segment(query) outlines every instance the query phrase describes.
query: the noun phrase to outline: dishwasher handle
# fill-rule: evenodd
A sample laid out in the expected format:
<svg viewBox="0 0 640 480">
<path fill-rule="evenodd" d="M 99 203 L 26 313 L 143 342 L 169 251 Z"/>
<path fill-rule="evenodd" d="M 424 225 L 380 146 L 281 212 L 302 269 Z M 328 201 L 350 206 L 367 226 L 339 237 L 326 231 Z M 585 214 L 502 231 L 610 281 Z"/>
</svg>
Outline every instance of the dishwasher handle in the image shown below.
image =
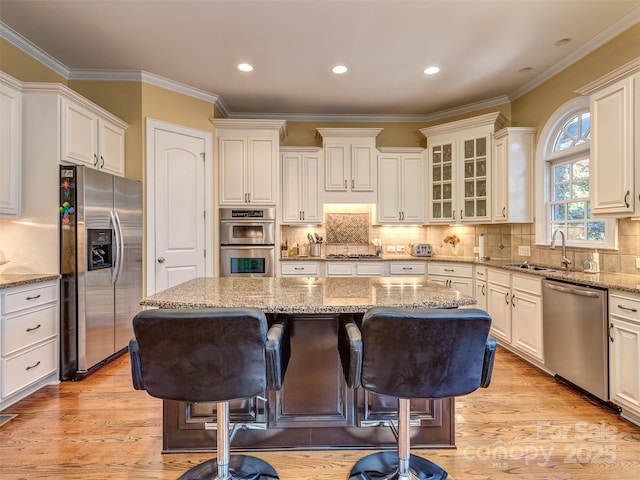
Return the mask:
<svg viewBox="0 0 640 480">
<path fill-rule="evenodd" d="M 547 283 L 545 285 L 549 288 L 553 290 L 559 291 L 565 293 L 573 294 L 586 297 L 597 298 L 600 296 L 600 293 L 581 289 L 561 286 L 555 284 Z"/>
</svg>

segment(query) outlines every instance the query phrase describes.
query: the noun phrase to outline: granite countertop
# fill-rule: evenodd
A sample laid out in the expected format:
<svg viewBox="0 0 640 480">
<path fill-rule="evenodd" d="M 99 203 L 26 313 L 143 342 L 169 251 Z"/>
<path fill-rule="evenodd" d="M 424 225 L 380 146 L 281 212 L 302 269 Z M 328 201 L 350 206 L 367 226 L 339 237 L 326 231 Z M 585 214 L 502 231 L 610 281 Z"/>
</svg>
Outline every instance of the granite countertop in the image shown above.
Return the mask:
<svg viewBox="0 0 640 480">
<path fill-rule="evenodd" d="M 422 277 L 335 277 L 301 278 L 280 277 L 270 278 L 236 278 L 208 277 L 191 280 L 143 299 L 140 305 L 164 308 L 195 308 L 216 307 L 221 308 L 244 307 L 256 307 L 267 313 L 317 314 L 330 313 L 363 313 L 375 306 L 394 306 L 408 308 L 447 308 L 476 304 L 475 300 L 456 291 L 437 284 Z"/>
<path fill-rule="evenodd" d="M 58 274 L 0 274 L 0 290 L 24 285 L 58 279 L 62 276 Z"/>
<path fill-rule="evenodd" d="M 578 271 L 565 271 L 555 266 L 547 266 L 555 271 L 536 271 L 507 266 L 515 261 L 508 259 L 497 259 L 485 261 L 479 261 L 471 257 L 449 256 L 417 257 L 406 254 L 400 254 L 396 253 L 375 258 L 356 259 L 352 258 L 336 259 L 328 259 L 324 256 L 318 257 L 283 257 L 279 260 L 286 261 L 355 261 L 361 262 L 376 261 L 413 261 L 436 262 L 463 263 L 504 269 L 514 273 L 518 273 L 569 282 L 573 283 L 623 291 L 640 294 L 640 275 L 602 272 L 595 274 L 591 274 Z"/>
</svg>

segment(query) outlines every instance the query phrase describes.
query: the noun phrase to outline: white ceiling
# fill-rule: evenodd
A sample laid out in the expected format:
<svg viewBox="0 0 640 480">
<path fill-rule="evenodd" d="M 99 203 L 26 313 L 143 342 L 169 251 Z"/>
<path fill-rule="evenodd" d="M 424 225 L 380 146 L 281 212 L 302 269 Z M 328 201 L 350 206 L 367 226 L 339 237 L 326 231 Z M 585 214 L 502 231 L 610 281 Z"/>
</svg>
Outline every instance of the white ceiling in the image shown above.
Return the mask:
<svg viewBox="0 0 640 480">
<path fill-rule="evenodd" d="M 104 74 L 114 79 L 128 71 L 146 72 L 220 97 L 232 117 L 273 114 L 288 118 L 306 116 L 426 116 L 480 102 L 497 103 L 515 98 L 640 20 L 640 0 L 0 0 L 0 21 L 66 67 L 72 78 Z M 331 74 L 330 67 L 342 63 L 350 68 L 344 76 Z M 250 62 L 256 69 L 248 74 L 236 70 L 237 63 Z M 437 64 L 442 72 L 433 76 L 423 75 L 424 67 Z M 556 46 L 555 41 L 565 38 L 573 39 L 567 45 Z"/>
</svg>

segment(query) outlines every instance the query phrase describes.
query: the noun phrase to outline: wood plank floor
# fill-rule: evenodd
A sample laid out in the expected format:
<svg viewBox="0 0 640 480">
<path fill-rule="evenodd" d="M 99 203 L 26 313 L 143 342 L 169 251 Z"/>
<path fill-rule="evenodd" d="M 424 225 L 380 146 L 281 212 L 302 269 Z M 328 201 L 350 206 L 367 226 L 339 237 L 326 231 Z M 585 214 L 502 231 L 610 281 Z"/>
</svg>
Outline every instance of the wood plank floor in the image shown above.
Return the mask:
<svg viewBox="0 0 640 480">
<path fill-rule="evenodd" d="M 458 399 L 456 413 L 457 449 L 439 450 L 414 450 L 415 454 L 428 458 L 444 467 L 455 480 L 480 479 L 596 479 L 637 480 L 640 476 L 640 428 L 624 420 L 609 410 L 594 403 L 503 349 L 499 349 L 491 387 Z M 49 386 L 4 411 L 19 415 L 0 428 L 0 476 L 1 480 L 34 479 L 96 480 L 115 479 L 174 479 L 191 466 L 211 457 L 205 454 L 162 454 L 161 401 L 131 388 L 128 357 L 124 356 L 80 382 Z M 271 463 L 279 473 L 282 480 L 323 480 L 346 479 L 352 465 L 358 458 L 372 452 L 352 451 L 262 452 L 256 455 Z"/>
</svg>

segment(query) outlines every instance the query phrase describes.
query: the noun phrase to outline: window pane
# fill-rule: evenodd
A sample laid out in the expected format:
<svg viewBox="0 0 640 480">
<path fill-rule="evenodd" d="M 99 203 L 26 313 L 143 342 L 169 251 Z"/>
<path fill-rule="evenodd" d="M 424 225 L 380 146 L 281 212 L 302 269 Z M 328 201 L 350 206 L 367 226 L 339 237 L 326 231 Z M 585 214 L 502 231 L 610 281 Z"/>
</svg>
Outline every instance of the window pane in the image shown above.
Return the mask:
<svg viewBox="0 0 640 480">
<path fill-rule="evenodd" d="M 561 185 L 556 185 L 554 191 L 554 196 L 553 200 L 567 200 L 570 198 L 569 191 L 569 184 L 559 184 Z"/>
<path fill-rule="evenodd" d="M 578 138 L 578 116 L 576 116 L 571 119 L 565 124 L 564 128 L 568 133 L 568 134 L 574 138 Z"/>
<path fill-rule="evenodd" d="M 552 205 L 551 212 L 551 220 L 554 221 L 561 221 L 566 220 L 566 208 L 565 204 L 554 204 L 556 205 Z"/>
<path fill-rule="evenodd" d="M 470 161 L 465 161 L 465 163 L 464 174 L 465 178 L 470 178 L 474 176 L 474 164 L 473 160 L 468 160 Z"/>
<path fill-rule="evenodd" d="M 587 222 L 587 239 L 594 241 L 603 241 L 605 238 L 605 225 L 604 221 L 599 221 L 595 222 Z"/>
<path fill-rule="evenodd" d="M 443 161 L 446 162 L 451 162 L 452 156 L 452 148 L 451 144 L 448 144 L 443 146 Z"/>
<path fill-rule="evenodd" d="M 582 223 L 578 224 L 568 224 L 568 240 L 583 240 L 586 238 L 584 225 Z"/>
<path fill-rule="evenodd" d="M 486 156 L 486 139 L 487 138 L 483 137 L 482 138 L 478 138 L 476 141 L 476 156 L 478 157 L 482 157 Z"/>
<path fill-rule="evenodd" d="M 464 144 L 464 151 L 465 149 L 464 158 L 466 159 L 475 157 L 474 156 L 474 141 L 472 140 L 466 140 Z"/>
<path fill-rule="evenodd" d="M 589 162 L 588 158 L 583 160 L 577 161 L 573 163 L 573 176 L 575 179 L 582 178 L 589 178 Z"/>
<path fill-rule="evenodd" d="M 476 190 L 477 197 L 478 196 L 482 197 L 486 196 L 486 180 L 477 180 L 476 185 L 477 192 Z"/>
<path fill-rule="evenodd" d="M 438 200 L 441 199 L 441 186 L 439 185 L 434 185 L 433 188 L 433 192 L 432 196 L 434 200 Z"/>
<path fill-rule="evenodd" d="M 584 202 L 572 202 L 567 204 L 567 209 L 568 215 L 567 213 L 568 220 L 580 220 L 585 218 L 584 213 L 585 215 L 585 206 Z"/>
<path fill-rule="evenodd" d="M 435 218 L 441 218 L 441 204 L 437 202 L 433 202 L 433 204 L 432 209 L 433 209 L 432 213 L 432 217 Z"/>
<path fill-rule="evenodd" d="M 589 198 L 589 179 L 585 180 L 582 180 L 572 183 L 572 194 L 571 198 L 575 199 L 582 198 Z"/>
<path fill-rule="evenodd" d="M 472 181 L 466 181 L 465 184 L 465 192 L 464 194 L 465 198 L 475 197 L 474 196 L 474 182 Z"/>
<path fill-rule="evenodd" d="M 443 180 L 448 181 L 449 179 L 450 181 L 452 177 L 451 174 L 451 165 L 449 164 L 447 164 L 443 166 L 443 171 L 442 176 L 443 174 Z"/>
<path fill-rule="evenodd" d="M 573 139 L 565 132 L 560 132 L 557 137 L 554 143 L 553 151 L 555 152 L 571 147 L 573 144 Z"/>
<path fill-rule="evenodd" d="M 589 132 L 590 128 L 590 112 L 586 112 L 581 115 L 581 121 L 580 136 L 581 138 L 585 138 Z"/>
<path fill-rule="evenodd" d="M 434 182 L 438 182 L 441 181 L 441 166 L 438 166 L 434 165 L 433 168 L 433 180 Z"/>
<path fill-rule="evenodd" d="M 486 160 L 482 159 L 478 159 L 480 160 L 477 160 L 476 169 L 476 176 L 486 176 Z"/>
<path fill-rule="evenodd" d="M 554 167 L 554 183 L 556 183 L 564 181 L 568 181 L 570 178 L 570 164 L 561 164 L 563 165 L 558 165 Z"/>
</svg>

